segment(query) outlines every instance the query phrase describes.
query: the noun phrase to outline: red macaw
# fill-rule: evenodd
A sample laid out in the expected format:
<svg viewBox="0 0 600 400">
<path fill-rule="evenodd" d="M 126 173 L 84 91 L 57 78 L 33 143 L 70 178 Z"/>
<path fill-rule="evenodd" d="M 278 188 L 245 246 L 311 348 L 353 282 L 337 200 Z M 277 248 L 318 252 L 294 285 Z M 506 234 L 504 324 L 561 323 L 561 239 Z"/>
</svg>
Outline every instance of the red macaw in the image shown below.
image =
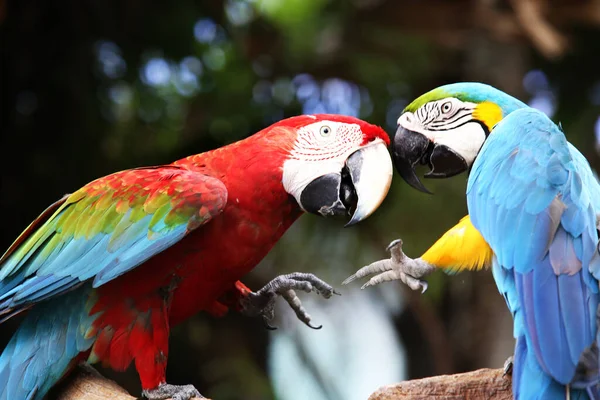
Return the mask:
<svg viewBox="0 0 600 400">
<path fill-rule="evenodd" d="M 201 394 L 191 385 L 178 386 L 165 383 L 169 328 L 200 311 L 222 316 L 230 306 L 267 319 L 272 315 L 274 298 L 280 293 L 291 301 L 294 289 L 319 291 L 328 298 L 334 290 L 309 273 L 278 277 L 258 292 L 253 292 L 238 280 L 253 269 L 303 211 L 324 215 L 351 215 L 350 225 L 371 215 L 385 198 L 391 181 L 392 166 L 387 147 L 389 140 L 383 129 L 352 117 L 333 115 L 306 115 L 283 120 L 244 140 L 218 149 L 182 159 L 168 165 L 121 171 L 93 181 L 49 207 L 19 237 L 0 259 L 0 321 L 27 310 L 27 316 L 0 357 L 0 396 L 2 400 L 42 399 L 49 389 L 79 361 L 99 362 L 122 371 L 133 361 L 141 379 L 143 395 L 149 399 L 188 399 Z"/>
</svg>

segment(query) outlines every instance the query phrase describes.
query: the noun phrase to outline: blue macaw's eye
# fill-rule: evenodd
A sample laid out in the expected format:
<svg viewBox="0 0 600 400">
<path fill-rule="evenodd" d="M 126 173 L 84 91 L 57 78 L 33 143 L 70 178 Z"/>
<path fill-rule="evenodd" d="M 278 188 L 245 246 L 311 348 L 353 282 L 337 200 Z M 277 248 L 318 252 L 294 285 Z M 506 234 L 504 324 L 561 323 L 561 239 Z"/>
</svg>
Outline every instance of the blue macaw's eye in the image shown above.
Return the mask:
<svg viewBox="0 0 600 400">
<path fill-rule="evenodd" d="M 323 126 L 320 128 L 320 132 L 321 136 L 325 137 L 329 135 L 331 132 L 331 130 L 329 126 Z"/>
<path fill-rule="evenodd" d="M 447 113 L 451 111 L 452 107 L 452 106 L 451 102 L 445 102 L 442 106 L 442 111 L 443 113 Z"/>
</svg>

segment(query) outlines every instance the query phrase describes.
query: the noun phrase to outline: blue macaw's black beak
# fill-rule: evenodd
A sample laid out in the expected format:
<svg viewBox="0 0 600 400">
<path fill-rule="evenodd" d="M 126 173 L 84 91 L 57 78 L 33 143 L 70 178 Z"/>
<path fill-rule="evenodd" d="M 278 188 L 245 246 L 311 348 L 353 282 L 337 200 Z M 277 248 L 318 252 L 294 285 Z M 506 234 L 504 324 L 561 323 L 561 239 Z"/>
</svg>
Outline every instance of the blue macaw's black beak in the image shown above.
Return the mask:
<svg viewBox="0 0 600 400">
<path fill-rule="evenodd" d="M 415 170 L 416 164 L 429 165 L 430 171 L 424 175 L 427 178 L 447 178 L 458 174 L 468 169 L 467 163 L 463 157 L 445 145 L 434 143 L 424 135 L 399 126 L 393 141 L 392 148 L 392 157 L 397 170 L 403 179 L 411 186 L 416 189 L 425 193 L 432 194 L 422 183 L 416 174 Z"/>
</svg>

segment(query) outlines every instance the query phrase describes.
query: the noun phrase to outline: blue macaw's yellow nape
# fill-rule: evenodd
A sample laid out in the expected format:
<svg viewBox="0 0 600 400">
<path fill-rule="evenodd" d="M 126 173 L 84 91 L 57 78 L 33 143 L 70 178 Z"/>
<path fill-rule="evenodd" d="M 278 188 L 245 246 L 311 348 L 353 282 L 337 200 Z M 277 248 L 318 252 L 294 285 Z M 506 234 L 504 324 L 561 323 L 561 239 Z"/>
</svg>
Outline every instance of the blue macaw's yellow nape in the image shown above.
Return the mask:
<svg viewBox="0 0 600 400">
<path fill-rule="evenodd" d="M 412 102 L 398 119 L 398 130 L 392 148 L 395 165 L 407 183 L 420 190 L 427 191 L 415 173 L 415 166 L 420 163 L 428 164 L 430 171 L 425 177 L 447 177 L 469 170 L 467 193 L 469 216 L 463 219 L 419 258 L 413 260 L 403 255 L 399 241 L 392 242 L 390 259 L 376 262 L 358 271 L 350 280 L 378 272 L 365 286 L 391 280 L 401 280 L 413 289 L 426 288 L 426 282 L 419 280 L 437 268 L 457 271 L 491 266 L 496 283 L 513 316 L 516 342 L 513 375 L 513 394 L 516 399 L 600 399 L 599 376 L 597 313 L 599 301 L 600 255 L 598 251 L 598 216 L 600 212 L 600 186 L 584 156 L 567 141 L 561 129 L 541 112 L 490 86 L 477 83 L 460 83 L 439 87 Z"/>
</svg>

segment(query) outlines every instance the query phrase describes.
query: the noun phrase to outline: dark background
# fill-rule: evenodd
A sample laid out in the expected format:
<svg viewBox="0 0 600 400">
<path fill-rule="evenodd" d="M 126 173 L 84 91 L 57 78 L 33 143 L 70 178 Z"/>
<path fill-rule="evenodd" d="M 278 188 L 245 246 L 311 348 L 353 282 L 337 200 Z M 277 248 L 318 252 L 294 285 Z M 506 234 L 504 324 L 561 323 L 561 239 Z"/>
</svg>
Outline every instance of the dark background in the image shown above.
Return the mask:
<svg viewBox="0 0 600 400">
<path fill-rule="evenodd" d="M 596 0 L 386 0 L 320 0 L 140 1 L 66 1 L 0 1 L 2 161 L 1 177 L 2 245 L 4 249 L 48 204 L 95 178 L 122 169 L 166 162 L 236 141 L 282 118 L 302 113 L 328 112 L 354 115 L 383 126 L 392 136 L 398 115 L 409 100 L 439 85 L 459 81 L 484 81 L 510 93 L 560 120 L 569 140 L 581 150 L 595 168 L 600 167 L 596 139 L 600 134 L 600 1 Z M 284 306 L 279 310 L 278 331 L 269 334 L 258 321 L 231 314 L 219 320 L 201 314 L 172 331 L 168 378 L 171 383 L 193 383 L 207 396 L 222 399 L 364 399 L 380 385 L 408 378 L 470 370 L 484 366 L 499 367 L 512 352 L 512 321 L 488 271 L 450 276 L 436 272 L 425 295 L 418 295 L 394 282 L 362 293 L 357 284 L 342 288 L 343 296 L 327 301 L 303 293 L 305 304 L 323 330 L 315 332 L 299 324 Z M 426 182 L 437 194 L 428 197 L 407 187 L 396 175 L 390 194 L 378 212 L 361 225 L 342 230 L 343 221 L 304 216 L 245 281 L 256 289 L 279 273 L 310 270 L 337 286 L 361 265 L 386 256 L 384 248 L 392 239 L 403 237 L 407 254 L 416 257 L 466 213 L 465 175 L 444 181 Z M 136 395 L 140 390 L 135 371 L 119 374 L 103 371 Z M 2 325 L 0 336 L 5 344 L 19 320 Z"/>
</svg>

